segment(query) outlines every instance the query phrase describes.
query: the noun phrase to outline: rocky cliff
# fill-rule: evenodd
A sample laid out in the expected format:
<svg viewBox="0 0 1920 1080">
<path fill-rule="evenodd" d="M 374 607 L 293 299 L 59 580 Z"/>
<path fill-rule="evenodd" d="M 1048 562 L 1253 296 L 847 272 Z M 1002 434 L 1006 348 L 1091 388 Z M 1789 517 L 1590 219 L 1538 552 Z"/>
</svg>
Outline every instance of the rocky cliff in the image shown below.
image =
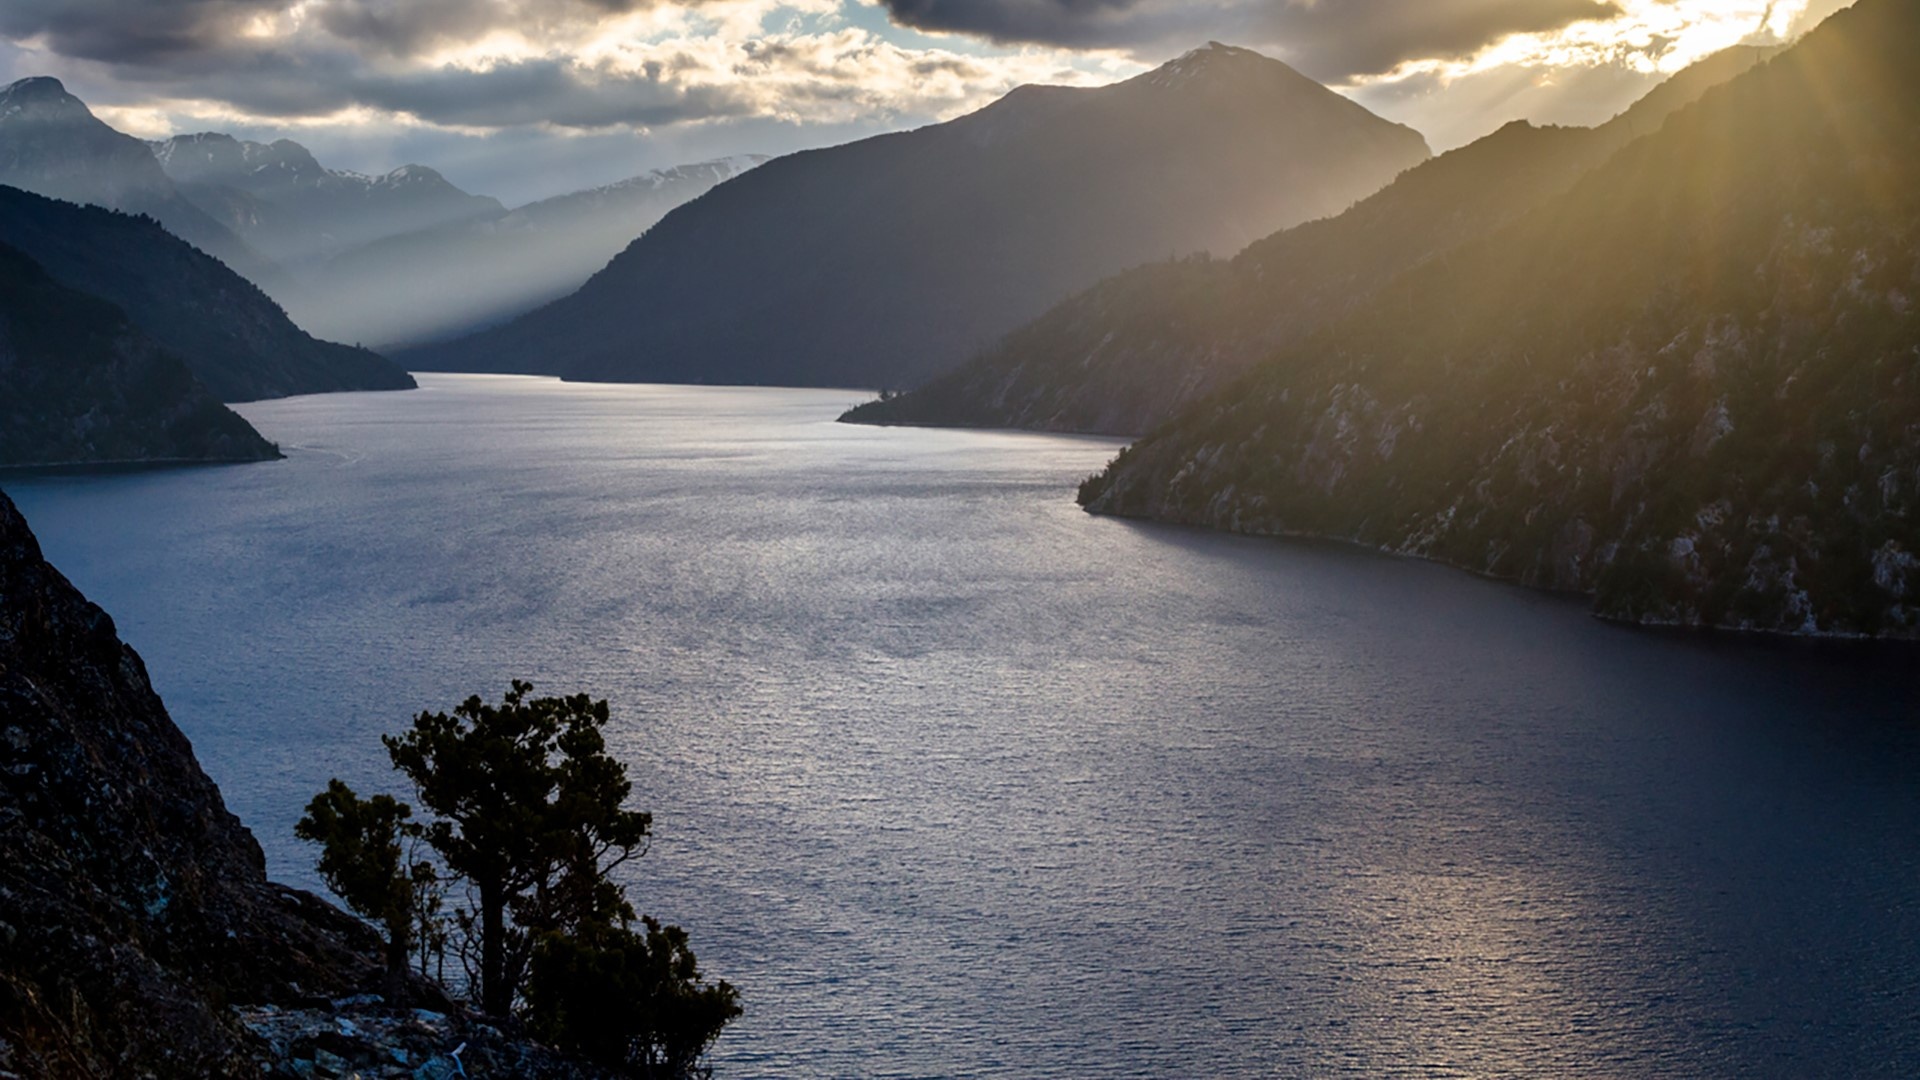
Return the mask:
<svg viewBox="0 0 1920 1080">
<path fill-rule="evenodd" d="M 363 925 L 313 896 L 270 883 L 258 843 L 230 812 L 152 690 L 140 657 L 118 639 L 113 622 L 44 561 L 34 538 L 12 503 L 0 494 L 0 1076 L 32 1078 L 335 1076 L 405 1076 L 437 1055 L 444 1075 L 454 1075 L 451 1054 L 462 1042 L 467 1075 L 576 1077 L 587 1074 L 550 1055 L 469 1020 L 421 987 L 421 1000 L 389 1003 L 362 993 L 382 980 L 376 940 Z"/>
<path fill-rule="evenodd" d="M 1260 533 L 1320 535 L 1437 559 L 1519 582 L 1591 593 L 1601 614 L 1636 621 L 1826 634 L 1920 635 L 1920 310 L 1920 71 L 1910 61 L 1920 37 L 1920 8 L 1901 0 L 1861 0 L 1781 55 L 1710 93 L 1517 222 L 1397 278 L 1354 313 L 1279 354 L 1141 441 L 1081 490 L 1090 509 Z"/>
</svg>

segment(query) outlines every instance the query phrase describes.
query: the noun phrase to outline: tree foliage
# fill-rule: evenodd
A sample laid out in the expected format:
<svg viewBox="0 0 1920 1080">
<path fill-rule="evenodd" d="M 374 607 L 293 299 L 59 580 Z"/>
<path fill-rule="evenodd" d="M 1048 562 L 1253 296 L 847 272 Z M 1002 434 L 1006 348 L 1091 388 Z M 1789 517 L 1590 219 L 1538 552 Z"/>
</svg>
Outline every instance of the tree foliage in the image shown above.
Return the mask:
<svg viewBox="0 0 1920 1080">
<path fill-rule="evenodd" d="M 417 935 L 420 911 L 438 908 L 437 872 L 429 862 L 408 860 L 407 840 L 420 832 L 410 821 L 412 808 L 383 793 L 364 800 L 347 785 L 336 778 L 308 804 L 307 813 L 294 827 L 297 837 L 323 845 L 317 869 L 330 888 L 356 912 L 386 928 L 389 974 L 397 981 L 405 972 Z"/>
<path fill-rule="evenodd" d="M 626 1068 L 646 1077 L 690 1076 L 726 1024 L 741 1014 L 737 990 L 725 981 L 703 982 L 684 930 L 643 918 L 644 934 L 626 925 L 603 925 L 575 937 L 552 932 L 542 936 L 535 951 L 527 993 L 535 1030 L 550 1041 L 604 1065 Z"/>
<path fill-rule="evenodd" d="M 296 832 L 323 845 L 319 871 L 352 909 L 387 926 L 397 972 L 403 974 L 410 941 L 425 955 L 442 951 L 451 936 L 482 1010 L 497 1019 L 517 1016 L 564 1049 L 646 1077 L 694 1075 L 707 1049 L 741 1009 L 733 986 L 703 981 L 684 930 L 645 917 L 643 933 L 634 928 L 636 914 L 611 872 L 644 853 L 651 833 L 651 815 L 624 808 L 632 789 L 624 765 L 606 751 L 608 705 L 585 696 L 533 698 L 531 684 L 515 680 L 497 705 L 472 696 L 448 713 L 422 712 L 404 733 L 383 738 L 395 768 L 409 778 L 430 818 L 415 823 L 410 806 L 384 795 L 363 800 L 338 779 L 312 801 Z M 412 842 L 428 844 L 453 878 L 466 883 L 471 904 L 442 917 L 440 876 L 432 862 L 408 860 Z"/>
</svg>

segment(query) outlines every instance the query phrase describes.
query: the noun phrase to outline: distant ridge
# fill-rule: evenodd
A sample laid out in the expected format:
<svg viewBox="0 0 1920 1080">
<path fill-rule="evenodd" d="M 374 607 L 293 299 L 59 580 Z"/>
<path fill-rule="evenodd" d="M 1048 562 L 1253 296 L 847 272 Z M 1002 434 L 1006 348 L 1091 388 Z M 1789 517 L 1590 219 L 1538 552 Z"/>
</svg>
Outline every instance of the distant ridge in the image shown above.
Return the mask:
<svg viewBox="0 0 1920 1080">
<path fill-rule="evenodd" d="M 286 296 L 288 307 L 301 322 L 321 333 L 346 334 L 382 345 L 433 341 L 505 321 L 576 290 L 625 246 L 678 206 L 768 160 L 763 155 L 740 156 L 656 170 L 612 184 L 546 199 L 509 211 L 481 215 L 391 236 L 343 253 L 307 274 Z"/>
<path fill-rule="evenodd" d="M 498 329 L 407 355 L 419 367 L 557 373 L 573 379 L 908 387 L 936 374 L 1078 288 L 1145 259 L 1201 250 L 1230 251 L 1286 225 L 1336 212 L 1428 156 L 1424 140 L 1272 60 L 1242 49 L 1211 45 L 1125 83 L 1094 89 L 1024 87 L 975 113 L 944 124 L 776 159 L 674 211 L 574 294 Z"/>
<path fill-rule="evenodd" d="M 257 287 L 225 265 L 146 218 L 48 198 L 10 187 L 0 187 L 0 241 L 24 252 L 64 286 L 111 301 L 143 332 L 184 360 L 198 378 L 223 401 L 242 401 L 328 391 L 402 389 L 414 386 L 412 378 L 372 351 L 318 341 L 295 326 L 282 310 Z"/>
<path fill-rule="evenodd" d="M 184 196 L 270 258 L 294 268 L 386 237 L 463 220 L 498 216 L 506 211 L 495 199 L 465 193 L 430 167 L 409 164 L 376 177 L 323 167 L 300 143 L 284 139 L 266 145 L 211 132 L 176 136 L 149 144 L 153 154 Z"/>
<path fill-rule="evenodd" d="M 0 183 L 51 197 L 151 216 L 175 235 L 219 259 L 252 281 L 268 281 L 275 274 L 270 264 L 232 232 L 183 197 L 141 141 L 113 129 L 98 118 L 56 78 L 30 77 L 0 87 Z"/>
<path fill-rule="evenodd" d="M 240 417 L 218 402 L 194 377 L 182 360 L 139 332 L 121 312 L 108 303 L 61 286 L 19 250 L 0 243 L 0 468 L 112 464 L 258 461 L 277 457 L 279 452 Z"/>
</svg>

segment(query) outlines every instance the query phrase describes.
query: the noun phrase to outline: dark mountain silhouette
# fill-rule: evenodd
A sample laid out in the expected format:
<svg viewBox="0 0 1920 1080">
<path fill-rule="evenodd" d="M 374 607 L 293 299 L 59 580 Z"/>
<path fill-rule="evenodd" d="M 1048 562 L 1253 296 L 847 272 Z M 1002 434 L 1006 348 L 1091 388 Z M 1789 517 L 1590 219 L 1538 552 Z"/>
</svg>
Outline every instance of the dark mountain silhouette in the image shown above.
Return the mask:
<svg viewBox="0 0 1920 1080">
<path fill-rule="evenodd" d="M 1780 55 L 1713 91 L 1520 220 L 1395 279 L 1358 310 L 1276 355 L 1132 447 L 1080 492 L 1090 510 L 1269 534 L 1316 534 L 1436 559 L 1520 582 L 1594 594 L 1600 613 L 1623 619 L 1788 632 L 1914 636 L 1920 632 L 1920 363 L 1920 66 L 1920 8 L 1904 0 L 1860 0 Z"/>
<path fill-rule="evenodd" d="M 577 292 L 494 331 L 406 355 L 414 367 L 559 373 L 577 379 L 906 387 L 944 370 L 1077 289 L 1141 260 L 1204 250 L 1230 252 L 1278 228 L 1338 211 L 1428 156 L 1425 141 L 1271 59 L 1215 44 L 1137 78 L 1099 89 L 1025 86 L 983 110 L 944 124 L 777 159 L 675 211 Z"/>
<path fill-rule="evenodd" d="M 141 333 L 111 304 L 60 285 L 23 253 L 0 243 L 0 467 L 147 462 L 250 461 L 277 457 L 279 452 L 240 417 L 217 401 L 178 358 Z"/>
<path fill-rule="evenodd" d="M 223 401 L 241 401 L 327 391 L 411 388 L 411 376 L 371 351 L 318 341 L 299 329 L 257 286 L 148 218 L 46 198 L 11 187 L 0 187 L 0 241 L 24 252 L 64 286 L 111 301 L 141 331 L 182 358 L 203 384 Z"/>
<path fill-rule="evenodd" d="M 0 87 L 0 183 L 56 198 L 151 216 L 172 233 L 219 259 L 251 280 L 271 279 L 272 267 L 236 235 L 183 197 L 155 160 L 146 144 L 103 123 L 56 79 L 35 76 Z"/>
<path fill-rule="evenodd" d="M 284 294 L 290 310 L 302 325 L 322 334 L 347 334 L 381 344 L 431 341 L 504 321 L 576 290 L 617 253 L 673 209 L 767 159 L 756 155 L 658 170 L 618 183 L 548 199 L 515 209 L 395 235 L 343 253 L 312 270 Z"/>
<path fill-rule="evenodd" d="M 1254 244 L 1230 261 L 1201 257 L 1148 264 L 1120 274 L 1060 304 L 969 362 L 917 389 L 858 407 L 842 417 L 848 422 L 1018 428 L 1118 434 L 1143 433 L 1210 393 L 1261 357 L 1358 307 L 1393 277 L 1501 226 L 1564 190 L 1639 134 L 1656 130 L 1672 112 L 1776 51 L 1742 46 L 1716 55 L 1671 78 L 1616 119 L 1596 129 L 1536 127 L 1517 121 L 1472 144 L 1412 168 L 1388 187 L 1335 218 L 1306 223 Z"/>
<path fill-rule="evenodd" d="M 177 136 L 149 144 L 161 167 L 188 200 L 227 226 L 263 254 L 286 266 L 298 266 L 392 236 L 460 221 L 498 217 L 506 211 L 496 199 L 464 193 L 431 168 L 409 164 L 378 177 L 324 168 L 300 143 L 282 139 L 267 145 L 213 132 Z"/>
</svg>

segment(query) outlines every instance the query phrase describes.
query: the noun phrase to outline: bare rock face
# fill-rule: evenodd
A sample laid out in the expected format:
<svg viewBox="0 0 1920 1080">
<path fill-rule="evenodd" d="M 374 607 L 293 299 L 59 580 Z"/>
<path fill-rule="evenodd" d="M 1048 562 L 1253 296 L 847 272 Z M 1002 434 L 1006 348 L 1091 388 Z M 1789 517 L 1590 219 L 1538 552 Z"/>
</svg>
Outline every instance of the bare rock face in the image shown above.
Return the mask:
<svg viewBox="0 0 1920 1080">
<path fill-rule="evenodd" d="M 259 1076 L 257 1045 L 228 1010 L 243 1002 L 295 1004 L 376 985 L 380 971 L 371 931 L 318 898 L 268 882 L 260 846 L 229 810 L 152 689 L 140 657 L 117 638 L 113 622 L 42 559 L 37 543 L 11 502 L 0 494 L 0 1073 L 30 1076 Z"/>
</svg>

